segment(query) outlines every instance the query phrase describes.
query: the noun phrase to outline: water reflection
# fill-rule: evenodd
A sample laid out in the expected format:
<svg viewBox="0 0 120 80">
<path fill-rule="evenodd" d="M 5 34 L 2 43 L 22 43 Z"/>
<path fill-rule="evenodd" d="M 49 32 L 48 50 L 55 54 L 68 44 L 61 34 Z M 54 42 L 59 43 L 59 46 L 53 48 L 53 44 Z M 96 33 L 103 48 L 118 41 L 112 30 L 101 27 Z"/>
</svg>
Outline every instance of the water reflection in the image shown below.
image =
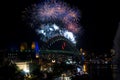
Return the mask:
<svg viewBox="0 0 120 80">
<path fill-rule="evenodd" d="M 83 64 L 83 71 L 86 72 L 87 72 L 87 64 Z"/>
<path fill-rule="evenodd" d="M 89 80 L 113 80 L 113 70 L 111 64 L 87 64 L 83 66 L 86 68 L 85 71 L 86 69 L 89 75 Z"/>
</svg>

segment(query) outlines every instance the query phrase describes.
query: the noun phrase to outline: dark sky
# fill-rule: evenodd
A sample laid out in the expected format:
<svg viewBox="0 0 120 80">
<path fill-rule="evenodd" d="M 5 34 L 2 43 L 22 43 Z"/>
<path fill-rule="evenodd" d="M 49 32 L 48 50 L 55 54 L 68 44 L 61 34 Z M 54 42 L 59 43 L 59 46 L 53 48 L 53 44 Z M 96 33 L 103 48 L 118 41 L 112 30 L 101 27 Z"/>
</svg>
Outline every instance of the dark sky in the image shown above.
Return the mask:
<svg viewBox="0 0 120 80">
<path fill-rule="evenodd" d="M 109 49 L 112 48 L 113 42 L 114 37 L 118 26 L 118 22 L 120 21 L 120 17 L 119 6 L 118 2 L 112 1 L 104 2 L 106 1 L 101 1 L 101 2 L 94 0 L 63 0 L 72 6 L 78 7 L 81 12 L 81 16 L 80 23 L 83 28 L 82 34 L 80 34 L 80 38 L 79 36 L 77 47 L 81 47 L 87 50 L 96 51 L 104 51 Z M 21 13 L 23 9 L 35 2 L 37 2 L 40 0 L 15 0 L 15 2 L 7 1 L 2 2 L 2 9 L 1 13 L 3 14 L 1 19 L 2 23 L 0 29 L 0 48 L 6 48 L 10 45 L 12 44 L 15 45 L 25 41 L 29 41 L 28 42 L 33 40 L 36 38 L 36 34 L 28 27 L 27 27 L 21 23 Z"/>
</svg>

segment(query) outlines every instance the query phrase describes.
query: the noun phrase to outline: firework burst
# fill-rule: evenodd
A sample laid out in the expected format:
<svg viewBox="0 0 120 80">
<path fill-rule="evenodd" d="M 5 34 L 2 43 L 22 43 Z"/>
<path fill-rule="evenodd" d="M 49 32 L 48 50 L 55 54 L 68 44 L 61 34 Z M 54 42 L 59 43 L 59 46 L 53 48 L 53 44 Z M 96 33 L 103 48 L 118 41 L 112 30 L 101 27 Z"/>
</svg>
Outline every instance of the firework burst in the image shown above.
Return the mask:
<svg viewBox="0 0 120 80">
<path fill-rule="evenodd" d="M 59 31 L 58 29 L 57 32 L 58 31 L 59 35 L 63 35 L 67 38 L 71 40 L 71 41 L 75 43 L 75 39 L 71 39 L 74 38 L 75 38 L 74 35 L 75 32 L 76 34 L 79 30 L 79 23 L 78 25 L 79 18 L 80 18 L 78 9 L 75 9 L 70 7 L 65 3 L 58 1 L 45 1 L 45 2 L 37 4 L 32 5 L 32 7 L 26 8 L 26 10 L 24 12 L 24 16 L 23 16 L 31 26 L 35 29 L 38 34 L 42 34 L 48 38 L 48 35 L 45 34 L 48 34 L 44 31 L 47 31 L 42 29 L 45 29 L 51 28 L 50 26 L 48 27 L 47 23 L 48 24 L 53 24 L 53 27 L 55 23 L 57 27 L 58 25 Z M 55 30 L 56 29 L 52 30 L 49 29 L 49 34 L 50 32 L 50 31 L 54 32 L 57 30 Z M 43 24 L 45 24 L 45 26 L 44 26 L 45 28 L 43 28 Z M 57 34 L 55 32 L 54 36 Z M 61 26 L 62 23 L 62 28 Z M 70 37 L 71 36 L 73 37 Z"/>
</svg>

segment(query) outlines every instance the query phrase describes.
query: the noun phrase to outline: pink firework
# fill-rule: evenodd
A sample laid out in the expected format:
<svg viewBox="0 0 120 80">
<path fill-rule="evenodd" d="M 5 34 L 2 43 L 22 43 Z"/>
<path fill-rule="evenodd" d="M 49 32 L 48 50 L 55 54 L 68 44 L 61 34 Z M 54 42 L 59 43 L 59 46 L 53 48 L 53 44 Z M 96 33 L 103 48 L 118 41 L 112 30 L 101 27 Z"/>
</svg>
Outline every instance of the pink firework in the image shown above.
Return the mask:
<svg viewBox="0 0 120 80">
<path fill-rule="evenodd" d="M 43 3 L 37 4 L 32 6 L 32 8 L 27 10 L 26 13 L 27 13 L 27 17 L 32 25 L 35 27 L 37 25 L 42 23 L 46 23 L 47 25 L 47 22 L 56 23 L 56 21 L 58 21 L 62 22 L 63 26 L 64 27 L 69 30 L 75 33 L 78 32 L 79 25 L 78 23 L 80 16 L 79 10 L 77 9 L 72 8 L 65 3 L 58 1 L 60 2 L 57 2 L 53 0 L 54 1 L 46 1 Z M 57 25 L 59 26 L 58 22 Z"/>
</svg>

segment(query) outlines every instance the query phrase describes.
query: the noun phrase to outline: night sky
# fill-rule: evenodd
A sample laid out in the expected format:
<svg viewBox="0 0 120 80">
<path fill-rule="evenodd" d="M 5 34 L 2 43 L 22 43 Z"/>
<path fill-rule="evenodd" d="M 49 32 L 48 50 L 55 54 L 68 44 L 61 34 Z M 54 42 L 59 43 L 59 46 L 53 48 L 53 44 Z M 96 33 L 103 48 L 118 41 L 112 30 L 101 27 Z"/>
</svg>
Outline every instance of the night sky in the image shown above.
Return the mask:
<svg viewBox="0 0 120 80">
<path fill-rule="evenodd" d="M 112 48 L 113 44 L 114 37 L 118 26 L 118 22 L 120 21 L 120 17 L 119 6 L 118 2 L 113 1 L 105 2 L 104 1 L 98 2 L 95 0 L 63 0 L 72 6 L 74 6 L 78 8 L 81 12 L 81 14 L 80 23 L 83 29 L 82 28 L 82 32 L 80 32 L 80 37 L 79 35 L 78 41 L 77 48 L 80 48 L 81 47 L 86 50 L 92 51 L 103 52 Z M 2 7 L 2 9 L 1 13 L 3 14 L 1 19 L 2 23 L 0 29 L 0 48 L 3 49 L 9 47 L 10 45 L 14 46 L 19 44 L 22 42 L 29 42 L 37 39 L 37 36 L 33 30 L 29 27 L 25 25 L 21 22 L 21 13 L 24 9 L 25 8 L 32 4 L 36 2 L 38 2 L 41 0 L 17 0 L 14 2 L 9 2 L 11 1 L 5 2 L 7 1 L 1 2 L 5 5 L 0 6 Z"/>
</svg>

